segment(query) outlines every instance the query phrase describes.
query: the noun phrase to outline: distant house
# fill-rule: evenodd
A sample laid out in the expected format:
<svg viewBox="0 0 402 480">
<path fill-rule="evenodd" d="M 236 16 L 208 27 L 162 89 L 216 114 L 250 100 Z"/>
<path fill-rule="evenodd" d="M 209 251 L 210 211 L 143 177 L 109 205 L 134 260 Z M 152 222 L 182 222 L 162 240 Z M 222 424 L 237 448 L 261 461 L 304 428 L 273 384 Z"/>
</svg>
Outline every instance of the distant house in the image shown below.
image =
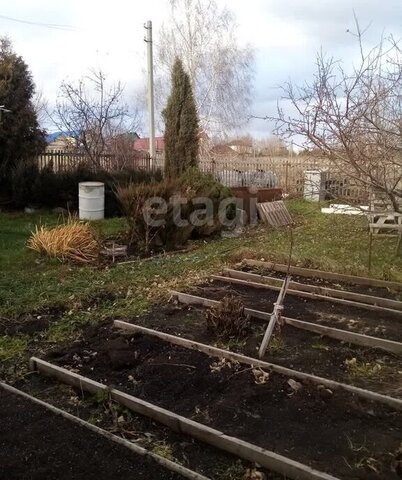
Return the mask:
<svg viewBox="0 0 402 480">
<path fill-rule="evenodd" d="M 127 143 L 131 143 L 134 147 L 135 142 L 141 137 L 134 131 L 130 131 L 132 132 L 126 132 L 115 135 L 111 138 L 111 143 L 118 141 L 123 141 Z"/>
<path fill-rule="evenodd" d="M 145 152 L 149 152 L 149 139 L 150 138 L 147 137 L 143 138 L 138 138 L 134 140 L 134 149 L 138 151 Z M 160 136 L 162 137 L 156 137 L 154 138 L 155 142 L 155 147 L 156 153 L 163 153 L 165 150 L 165 146 L 164 137 Z"/>
<path fill-rule="evenodd" d="M 54 151 L 63 151 L 73 149 L 78 146 L 78 138 L 79 132 L 73 131 L 57 131 L 59 132 L 54 132 L 46 135 L 46 144 L 47 142 L 46 150 L 47 152 Z"/>
<path fill-rule="evenodd" d="M 227 145 L 218 144 L 211 147 L 210 152 L 210 156 L 215 160 L 222 160 L 226 161 L 230 159 L 238 157 L 238 154 L 231 148 Z"/>
<path fill-rule="evenodd" d="M 135 142 L 141 137 L 135 132 L 126 132 L 114 136 L 107 139 L 106 148 L 107 153 L 114 154 L 120 156 L 132 156 L 135 152 Z"/>
<path fill-rule="evenodd" d="M 251 142 L 247 140 L 240 139 L 238 140 L 234 140 L 228 143 L 227 146 L 234 151 L 239 154 L 242 154 L 249 155 L 253 154 L 253 146 Z"/>
<path fill-rule="evenodd" d="M 202 131 L 199 135 L 199 141 L 200 155 L 202 156 L 205 152 L 209 152 L 211 147 L 209 138 L 207 134 Z M 145 137 L 143 138 L 139 138 L 134 141 L 134 150 L 144 152 L 149 152 L 149 137 Z M 155 137 L 155 147 L 156 153 L 165 153 L 165 141 L 163 136 L 158 136 L 160 137 Z"/>
</svg>

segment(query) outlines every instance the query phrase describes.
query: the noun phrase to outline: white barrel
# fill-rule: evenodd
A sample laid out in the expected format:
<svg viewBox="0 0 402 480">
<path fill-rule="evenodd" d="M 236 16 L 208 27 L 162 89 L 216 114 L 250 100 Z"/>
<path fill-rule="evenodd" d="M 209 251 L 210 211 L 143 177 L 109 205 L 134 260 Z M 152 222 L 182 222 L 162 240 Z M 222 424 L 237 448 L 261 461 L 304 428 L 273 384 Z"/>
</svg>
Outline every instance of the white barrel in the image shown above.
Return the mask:
<svg viewBox="0 0 402 480">
<path fill-rule="evenodd" d="M 104 183 L 100 182 L 79 182 L 79 219 L 96 220 L 104 218 L 104 202 L 105 196 Z"/>
</svg>

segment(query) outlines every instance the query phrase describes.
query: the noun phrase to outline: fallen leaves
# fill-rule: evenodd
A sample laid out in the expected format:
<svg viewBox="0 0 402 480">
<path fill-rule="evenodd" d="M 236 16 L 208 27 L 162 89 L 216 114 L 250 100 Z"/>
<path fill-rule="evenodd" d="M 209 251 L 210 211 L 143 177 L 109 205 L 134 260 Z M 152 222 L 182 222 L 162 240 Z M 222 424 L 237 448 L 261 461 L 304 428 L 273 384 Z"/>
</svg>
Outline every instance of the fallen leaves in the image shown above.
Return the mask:
<svg viewBox="0 0 402 480">
<path fill-rule="evenodd" d="M 302 384 L 301 383 L 296 381 L 292 379 L 289 379 L 287 383 L 291 387 L 292 391 L 291 395 L 292 395 L 297 392 L 302 388 Z"/>
<path fill-rule="evenodd" d="M 212 363 L 210 366 L 210 371 L 213 373 L 221 372 L 224 368 L 233 369 L 236 371 L 240 367 L 240 363 L 237 361 L 233 360 L 229 360 L 225 358 L 224 358 Z"/>
<path fill-rule="evenodd" d="M 267 382 L 269 379 L 269 373 L 263 370 L 259 367 L 255 368 L 252 368 L 252 375 L 253 373 L 255 383 L 259 385 L 267 383 Z"/>
<path fill-rule="evenodd" d="M 324 398 L 328 398 L 332 397 L 333 393 L 333 391 L 323 385 L 318 385 L 317 388 L 321 397 Z"/>
<path fill-rule="evenodd" d="M 266 480 L 266 475 L 262 472 L 258 470 L 256 469 L 258 468 L 247 468 L 244 476 L 244 480 Z"/>
</svg>

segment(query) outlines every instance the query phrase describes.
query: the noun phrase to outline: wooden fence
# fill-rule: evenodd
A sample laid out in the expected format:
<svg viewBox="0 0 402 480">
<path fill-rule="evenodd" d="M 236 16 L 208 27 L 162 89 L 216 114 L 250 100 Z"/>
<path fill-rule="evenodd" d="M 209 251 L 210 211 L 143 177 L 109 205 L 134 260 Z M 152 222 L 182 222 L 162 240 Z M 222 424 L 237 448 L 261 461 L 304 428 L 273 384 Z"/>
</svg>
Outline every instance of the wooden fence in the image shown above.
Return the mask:
<svg viewBox="0 0 402 480">
<path fill-rule="evenodd" d="M 347 173 L 336 168 L 328 159 L 295 156 L 291 157 L 230 158 L 217 160 L 201 158 L 199 162 L 199 168 L 205 173 L 210 173 L 223 184 L 229 187 L 258 185 L 256 186 L 279 187 L 285 192 L 294 195 L 303 196 L 306 170 L 325 170 L 325 189 L 328 198 L 342 199 L 348 202 L 364 204 L 368 201 L 368 192 L 365 187 L 352 179 Z M 164 154 L 157 154 L 152 161 L 148 153 L 144 152 L 139 152 L 131 156 L 118 157 L 112 154 L 104 154 L 99 156 L 96 163 L 90 160 L 86 154 L 63 151 L 48 151 L 38 156 L 38 165 L 40 169 L 47 168 L 52 168 L 54 172 L 63 172 L 73 170 L 82 165 L 94 171 L 100 170 L 115 171 L 127 168 L 152 171 L 164 168 Z"/>
<path fill-rule="evenodd" d="M 80 167 L 84 167 L 95 172 L 100 170 L 115 171 L 126 169 L 134 169 L 150 171 L 155 170 L 159 168 L 163 168 L 164 161 L 163 156 L 158 154 L 152 162 L 149 153 L 143 152 L 139 152 L 133 155 L 127 156 L 117 156 L 113 154 L 101 154 L 94 160 L 90 159 L 86 153 L 78 153 L 71 151 L 46 151 L 39 156 L 37 160 L 39 169 L 49 168 L 58 173 L 75 170 Z"/>
<path fill-rule="evenodd" d="M 248 159 L 220 160 L 201 160 L 199 164 L 202 171 L 214 175 L 220 182 L 229 187 L 248 186 L 253 183 L 259 186 L 280 187 L 283 191 L 292 195 L 303 196 L 305 182 L 305 171 L 310 170 L 319 170 L 325 172 L 323 185 L 327 198 L 337 199 L 355 203 L 366 203 L 369 197 L 367 188 L 363 184 L 356 181 L 344 171 L 337 168 L 327 159 L 319 158 L 296 157 L 264 157 Z"/>
</svg>

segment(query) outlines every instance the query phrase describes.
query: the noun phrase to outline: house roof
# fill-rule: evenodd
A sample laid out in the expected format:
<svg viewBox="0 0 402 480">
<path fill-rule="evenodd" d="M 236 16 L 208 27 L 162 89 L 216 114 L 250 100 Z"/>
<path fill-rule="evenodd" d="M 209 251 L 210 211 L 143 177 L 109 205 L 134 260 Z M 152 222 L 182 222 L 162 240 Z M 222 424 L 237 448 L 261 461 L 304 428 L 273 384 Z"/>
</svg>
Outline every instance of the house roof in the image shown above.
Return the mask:
<svg viewBox="0 0 402 480">
<path fill-rule="evenodd" d="M 134 148 L 137 150 L 142 150 L 144 151 L 149 150 L 149 139 L 150 138 L 146 137 L 144 138 L 140 138 L 135 140 L 134 143 Z M 165 147 L 164 141 L 164 137 L 155 137 L 155 149 L 160 151 L 164 151 Z"/>
<path fill-rule="evenodd" d="M 66 137 L 64 138 L 72 137 L 76 137 L 80 134 L 79 133 L 78 131 L 56 131 L 58 132 L 48 133 L 45 137 L 46 143 L 49 144 L 51 143 L 60 137 Z"/>
<path fill-rule="evenodd" d="M 119 134 L 115 135 L 115 138 L 124 138 L 135 141 L 141 137 L 134 131 L 129 131 L 131 132 L 126 132 Z"/>
</svg>

